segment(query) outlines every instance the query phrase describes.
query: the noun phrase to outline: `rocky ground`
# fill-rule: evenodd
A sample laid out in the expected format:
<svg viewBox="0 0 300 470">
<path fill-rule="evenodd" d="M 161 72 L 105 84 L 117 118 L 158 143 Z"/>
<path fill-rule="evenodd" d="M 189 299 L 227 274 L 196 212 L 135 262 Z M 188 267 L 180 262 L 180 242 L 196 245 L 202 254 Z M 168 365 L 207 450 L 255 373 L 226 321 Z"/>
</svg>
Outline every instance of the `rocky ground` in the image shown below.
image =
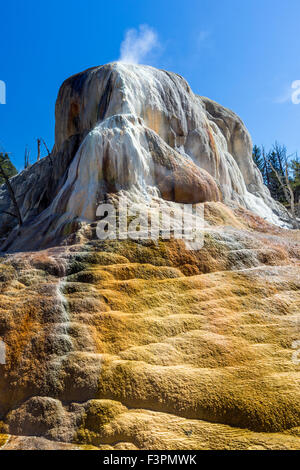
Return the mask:
<svg viewBox="0 0 300 470">
<path fill-rule="evenodd" d="M 300 339 L 300 282 L 299 269 L 300 247 L 299 232 L 277 228 L 242 208 L 233 210 L 218 202 L 205 203 L 205 217 L 208 222 L 204 247 L 198 251 L 188 251 L 181 240 L 136 242 L 128 240 L 106 242 L 95 239 L 95 224 L 82 226 L 81 230 L 66 240 L 65 245 L 40 251 L 7 255 L 2 258 L 0 269 L 0 336 L 7 346 L 6 364 L 0 367 L 0 447 L 8 449 L 300 449 L 300 366 L 293 344 Z"/>
</svg>

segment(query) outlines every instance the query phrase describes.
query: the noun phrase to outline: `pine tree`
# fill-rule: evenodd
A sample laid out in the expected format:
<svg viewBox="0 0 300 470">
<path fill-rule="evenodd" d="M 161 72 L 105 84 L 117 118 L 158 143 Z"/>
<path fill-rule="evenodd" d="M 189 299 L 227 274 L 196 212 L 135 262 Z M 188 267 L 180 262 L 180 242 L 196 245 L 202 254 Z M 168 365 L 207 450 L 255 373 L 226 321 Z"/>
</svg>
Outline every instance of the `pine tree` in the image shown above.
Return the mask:
<svg viewBox="0 0 300 470">
<path fill-rule="evenodd" d="M 262 173 L 263 173 L 264 165 L 264 161 L 263 161 L 261 149 L 256 145 L 254 145 L 252 155 L 254 162 Z"/>
<path fill-rule="evenodd" d="M 8 154 L 4 153 L 0 153 L 0 163 L 3 170 L 9 179 L 10 178 L 18 173 L 16 169 L 9 158 Z M 4 177 L 0 174 L 0 185 L 4 184 L 6 182 L 5 181 Z"/>
<path fill-rule="evenodd" d="M 269 181 L 268 187 L 273 198 L 284 204 L 287 202 L 281 185 L 277 176 L 278 174 L 280 178 L 284 179 L 284 174 L 282 166 L 280 159 L 280 153 L 273 148 L 273 150 L 269 152 L 266 156 L 267 162 L 268 181 Z"/>
<path fill-rule="evenodd" d="M 21 214 L 15 194 L 14 189 L 10 181 L 10 176 L 14 176 L 11 173 L 17 172 L 15 168 L 12 164 L 9 158 L 7 153 L 0 153 L 0 176 L 6 186 L 13 204 L 14 208 L 14 213 L 6 211 L 2 212 L 5 213 L 18 219 L 19 226 L 22 226 L 23 222 Z"/>
<path fill-rule="evenodd" d="M 264 183 L 268 188 L 273 198 L 286 206 L 294 218 L 299 214 L 300 216 L 300 164 L 297 156 L 292 160 L 287 154 L 287 150 L 285 146 L 281 145 L 276 142 L 268 153 L 265 153 L 264 147 L 259 148 L 256 144 L 253 148 L 252 157 L 262 174 Z"/>
<path fill-rule="evenodd" d="M 268 184 L 267 178 L 265 153 L 264 148 L 260 148 L 256 145 L 254 145 L 252 153 L 252 157 L 254 162 L 260 171 L 262 175 L 264 184 Z"/>
</svg>

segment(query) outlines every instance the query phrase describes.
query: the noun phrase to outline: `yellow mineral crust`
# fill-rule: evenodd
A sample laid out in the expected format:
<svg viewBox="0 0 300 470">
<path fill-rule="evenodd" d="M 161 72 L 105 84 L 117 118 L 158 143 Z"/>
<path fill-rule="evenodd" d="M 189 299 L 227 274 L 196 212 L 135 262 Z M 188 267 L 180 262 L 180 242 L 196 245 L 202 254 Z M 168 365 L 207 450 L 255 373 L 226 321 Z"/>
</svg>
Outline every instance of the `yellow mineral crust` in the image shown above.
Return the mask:
<svg viewBox="0 0 300 470">
<path fill-rule="evenodd" d="M 105 242 L 94 239 L 38 252 L 10 255 L 1 260 L 0 337 L 7 345 L 6 365 L 0 365 L 0 418 L 3 422 L 3 432 L 12 436 L 6 447 L 56 448 L 64 442 L 77 449 L 300 449 L 300 368 L 296 345 L 300 338 L 300 319 L 299 232 L 275 228 L 242 209 L 233 212 L 221 203 L 210 203 L 205 205 L 206 217 L 210 224 L 206 231 L 204 247 L 198 251 L 186 250 L 182 241 L 136 242 L 126 240 Z M 0 435 L 0 446 L 7 438 Z M 261 231 L 255 228 L 260 221 Z"/>
</svg>

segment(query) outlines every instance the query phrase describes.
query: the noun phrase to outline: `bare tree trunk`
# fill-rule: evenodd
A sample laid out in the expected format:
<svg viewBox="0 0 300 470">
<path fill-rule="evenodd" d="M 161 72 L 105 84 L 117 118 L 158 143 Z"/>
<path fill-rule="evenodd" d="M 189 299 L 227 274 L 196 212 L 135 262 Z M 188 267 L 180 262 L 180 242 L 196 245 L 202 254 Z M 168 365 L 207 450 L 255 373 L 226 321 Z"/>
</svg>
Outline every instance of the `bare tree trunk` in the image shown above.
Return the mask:
<svg viewBox="0 0 300 470">
<path fill-rule="evenodd" d="M 0 174 L 1 174 L 5 181 L 12 200 L 16 214 L 16 216 L 18 220 L 19 226 L 22 226 L 23 224 L 22 218 L 15 195 L 14 191 L 10 183 L 9 179 L 6 174 L 2 167 L 1 161 L 0 163 Z"/>
<path fill-rule="evenodd" d="M 38 137 L 37 142 L 37 148 L 38 150 L 37 161 L 41 160 L 40 159 L 40 153 L 41 141 Z"/>
<path fill-rule="evenodd" d="M 266 177 L 268 189 L 270 187 L 270 183 L 268 171 L 267 162 L 266 154 L 265 153 L 265 149 L 263 145 L 262 148 L 262 155 L 264 160 L 265 168 Z"/>
<path fill-rule="evenodd" d="M 29 167 L 29 162 L 30 150 L 27 149 L 27 146 L 25 149 L 24 163 L 24 167 L 25 169 Z"/>
<path fill-rule="evenodd" d="M 48 155 L 50 155 L 50 152 L 46 144 L 44 139 L 42 139 L 42 141 L 44 145 Z"/>
<path fill-rule="evenodd" d="M 293 222 L 294 227 L 296 228 L 299 226 L 296 215 L 295 210 L 295 202 L 294 193 L 289 180 L 288 171 L 288 161 L 286 161 L 284 175 L 285 173 L 285 184 L 281 176 L 277 171 L 272 164 L 270 160 L 267 162 L 269 163 L 277 178 L 283 190 L 286 200 L 290 205 L 290 209 L 292 214 Z"/>
<path fill-rule="evenodd" d="M 291 203 L 291 200 L 289 192 L 287 189 L 287 188 L 283 182 L 281 177 L 277 170 L 275 169 L 270 160 L 268 162 L 270 165 L 278 180 L 283 190 L 285 198 L 288 203 Z"/>
<path fill-rule="evenodd" d="M 296 218 L 295 215 L 295 208 L 294 193 L 292 188 L 290 184 L 288 173 L 288 164 L 286 161 L 285 175 L 286 183 L 290 196 L 290 201 L 291 211 L 294 219 Z"/>
<path fill-rule="evenodd" d="M 42 139 L 43 145 L 44 145 L 47 152 L 47 156 L 49 157 L 50 161 L 50 162 L 53 168 L 53 161 L 51 155 L 51 153 L 44 139 Z"/>
</svg>

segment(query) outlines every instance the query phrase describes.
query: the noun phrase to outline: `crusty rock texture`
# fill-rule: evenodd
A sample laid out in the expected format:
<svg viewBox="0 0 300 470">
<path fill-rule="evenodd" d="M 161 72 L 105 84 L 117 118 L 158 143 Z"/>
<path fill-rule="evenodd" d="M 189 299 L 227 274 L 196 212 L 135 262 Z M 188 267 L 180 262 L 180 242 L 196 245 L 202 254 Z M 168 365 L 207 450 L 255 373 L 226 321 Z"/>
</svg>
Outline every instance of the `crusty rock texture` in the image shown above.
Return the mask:
<svg viewBox="0 0 300 470">
<path fill-rule="evenodd" d="M 15 219 L 7 214 L 0 219 L 3 255 L 0 259 L 0 339 L 6 344 L 6 362 L 0 365 L 0 449 L 120 449 L 300 449 L 300 320 L 299 231 L 287 229 L 289 218 L 285 210 L 270 197 L 251 158 L 251 139 L 241 120 L 232 112 L 207 99 L 194 95 L 184 79 L 175 74 L 147 67 L 114 63 L 91 69 L 68 79 L 61 87 L 56 106 L 56 143 L 51 154 L 12 179 L 25 223 L 17 228 Z M 204 246 L 193 249 L 180 239 L 161 240 L 98 240 L 97 235 L 96 208 L 99 201 L 116 200 L 124 194 L 132 202 L 166 201 L 174 210 L 184 203 L 195 204 L 204 209 L 205 223 L 200 230 L 204 237 Z M 0 210 L 14 211 L 3 185 L 0 192 Z"/>
<path fill-rule="evenodd" d="M 275 228 L 242 208 L 233 212 L 221 203 L 205 203 L 206 220 L 210 222 L 203 249 L 196 251 L 186 250 L 183 241 L 100 241 L 95 238 L 94 228 L 86 224 L 67 245 L 36 252 L 7 255 L 1 264 L 0 334 L 7 346 L 7 365 L 0 365 L 0 418 L 5 448 L 63 448 L 61 442 L 73 448 L 129 449 L 300 449 L 300 372 L 293 345 L 300 338 L 299 321 L 299 263 L 300 247 L 297 232 Z"/>
<path fill-rule="evenodd" d="M 5 211 L 0 220 L 0 235 L 3 239 L 2 250 L 34 249 L 55 244 L 64 231 L 76 229 L 78 221 L 94 221 L 97 204 L 106 194 L 123 190 L 142 195 L 149 194 L 176 202 L 193 203 L 222 200 L 227 204 L 239 204 L 275 224 L 289 227 L 290 221 L 286 210 L 272 199 L 252 158 L 252 143 L 248 131 L 236 114 L 212 101 L 194 94 L 185 80 L 176 74 L 145 66 L 113 63 L 87 70 L 66 80 L 60 89 L 56 105 L 56 122 L 55 145 L 51 154 L 12 179 L 25 224 L 21 232 L 16 227 L 16 219 L 8 214 L 13 208 L 7 189 L 2 185 L 0 192 L 0 211 Z"/>
</svg>

